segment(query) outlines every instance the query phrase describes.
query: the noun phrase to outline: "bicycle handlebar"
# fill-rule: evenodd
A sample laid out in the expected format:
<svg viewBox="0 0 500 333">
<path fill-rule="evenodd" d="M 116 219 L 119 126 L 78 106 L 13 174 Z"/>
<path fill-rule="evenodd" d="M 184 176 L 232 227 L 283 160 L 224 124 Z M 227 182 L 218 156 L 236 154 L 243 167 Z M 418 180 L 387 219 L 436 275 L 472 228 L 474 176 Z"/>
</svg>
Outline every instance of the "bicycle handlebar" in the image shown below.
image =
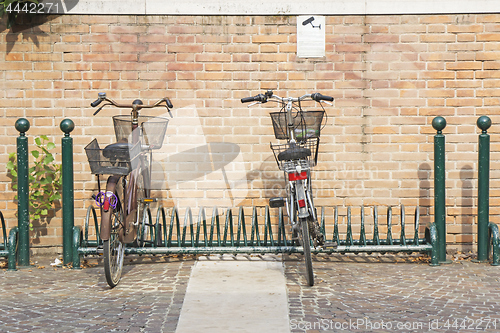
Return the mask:
<svg viewBox="0 0 500 333">
<path fill-rule="evenodd" d="M 173 108 L 173 105 L 170 100 L 166 97 L 160 100 L 153 104 L 149 105 L 143 105 L 141 100 L 137 99 L 130 105 L 126 104 L 119 104 L 112 100 L 106 97 L 106 93 L 99 93 L 99 98 L 90 104 L 92 107 L 96 107 L 100 105 L 104 101 L 108 102 L 95 111 L 93 115 L 95 115 L 100 112 L 103 107 L 110 105 L 121 108 L 130 108 L 134 110 L 139 110 L 145 108 L 153 108 L 157 107 L 162 106 L 162 103 L 166 103 L 164 105 L 170 113 L 170 108 Z"/>
<path fill-rule="evenodd" d="M 307 94 L 302 96 L 298 98 L 284 98 L 274 95 L 272 91 L 268 90 L 265 94 L 259 94 L 255 96 L 242 98 L 241 103 L 256 102 L 266 103 L 269 99 L 273 99 L 277 100 L 281 102 L 298 102 L 310 98 L 315 101 L 318 102 L 324 101 L 333 102 L 334 98 L 330 96 L 323 95 L 319 93 Z"/>
<path fill-rule="evenodd" d="M 246 97 L 241 99 L 242 104 L 243 103 L 254 102 L 261 102 L 265 103 L 267 100 L 267 96 L 266 96 L 262 94 L 258 94 L 258 95 L 251 97 Z"/>
</svg>

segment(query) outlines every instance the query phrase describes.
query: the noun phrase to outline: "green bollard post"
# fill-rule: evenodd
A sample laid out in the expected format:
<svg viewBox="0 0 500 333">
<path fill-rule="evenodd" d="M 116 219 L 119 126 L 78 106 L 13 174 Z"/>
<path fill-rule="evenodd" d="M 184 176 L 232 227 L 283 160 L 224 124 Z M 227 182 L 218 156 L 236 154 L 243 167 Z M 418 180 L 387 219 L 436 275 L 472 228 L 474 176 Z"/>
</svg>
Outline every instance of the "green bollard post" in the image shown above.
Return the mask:
<svg viewBox="0 0 500 333">
<path fill-rule="evenodd" d="M 490 157 L 490 138 L 487 132 L 491 125 L 491 119 L 486 116 L 480 116 L 477 121 L 477 125 L 482 132 L 479 136 L 478 161 L 478 192 L 477 241 L 477 247 L 478 251 L 477 258 L 477 262 L 486 262 L 488 259 L 488 235 L 489 213 L 489 179 Z"/>
<path fill-rule="evenodd" d="M 438 132 L 434 137 L 434 209 L 435 221 L 437 232 L 438 250 L 437 248 L 438 260 L 441 263 L 447 263 L 446 256 L 446 207 L 445 184 L 445 137 L 442 133 L 442 131 L 446 126 L 446 120 L 442 117 L 438 116 L 433 119 L 432 124 L 433 128 Z"/>
<path fill-rule="evenodd" d="M 60 128 L 65 134 L 61 141 L 62 157 L 62 200 L 63 222 L 63 265 L 70 264 L 73 260 L 73 237 L 74 215 L 74 197 L 73 174 L 73 141 L 69 134 L 74 128 L 74 122 L 69 119 L 64 119 L 60 124 Z"/>
<path fill-rule="evenodd" d="M 22 267 L 29 266 L 30 262 L 29 226 L 30 225 L 29 206 L 29 172 L 28 149 L 28 140 L 25 134 L 30 129 L 30 124 L 28 120 L 24 118 L 21 118 L 16 121 L 15 126 L 16 130 L 21 133 L 17 139 L 17 153 L 18 191 L 18 244 L 18 265 Z"/>
</svg>

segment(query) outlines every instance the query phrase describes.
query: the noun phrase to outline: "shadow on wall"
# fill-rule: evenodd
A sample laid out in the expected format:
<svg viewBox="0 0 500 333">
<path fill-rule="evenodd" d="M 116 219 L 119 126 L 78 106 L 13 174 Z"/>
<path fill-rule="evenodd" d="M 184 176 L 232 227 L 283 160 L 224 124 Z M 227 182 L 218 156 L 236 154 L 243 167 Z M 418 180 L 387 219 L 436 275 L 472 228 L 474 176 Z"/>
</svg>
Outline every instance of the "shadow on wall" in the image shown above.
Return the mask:
<svg viewBox="0 0 500 333">
<path fill-rule="evenodd" d="M 273 197 L 285 197 L 286 195 L 285 186 L 286 182 L 283 178 L 283 173 L 280 171 L 275 159 L 274 156 L 270 156 L 264 160 L 261 165 L 257 172 L 260 176 L 262 193 L 262 198 L 269 199 Z"/>
<path fill-rule="evenodd" d="M 431 197 L 431 174 L 432 170 L 428 162 L 420 164 L 417 172 L 419 180 L 419 190 L 418 205 L 421 210 L 421 222 L 420 224 L 421 228 L 425 228 L 426 225 L 431 222 L 431 213 L 430 209 L 434 204 L 434 203 Z"/>
<path fill-rule="evenodd" d="M 55 207 L 49 211 L 49 215 L 40 219 L 34 220 L 30 220 L 33 226 L 32 230 L 30 230 L 30 239 L 33 245 L 41 244 L 41 237 L 48 236 L 48 228 L 52 228 L 50 225 L 52 220 L 62 208 L 60 201 L 55 203 Z"/>
<path fill-rule="evenodd" d="M 461 210 L 457 217 L 457 221 L 455 223 L 459 225 L 461 229 L 459 233 L 465 237 L 461 242 L 465 246 L 464 250 L 471 250 L 474 219 L 474 195 L 473 191 L 474 185 L 473 181 L 474 177 L 474 171 L 470 164 L 462 167 L 459 174 L 461 182 L 461 201 L 455 204 L 460 207 Z M 422 163 L 418 169 L 418 176 L 420 180 L 419 185 L 419 207 L 426 213 L 421 215 L 421 226 L 425 227 L 426 224 L 434 221 L 431 208 L 434 204 L 433 197 L 431 196 L 433 180 L 431 179 L 432 171 L 431 166 L 427 163 Z"/>
<path fill-rule="evenodd" d="M 10 53 L 14 47 L 20 36 L 22 41 L 31 41 L 35 46 L 39 47 L 39 43 L 38 38 L 41 36 L 45 37 L 50 35 L 38 27 L 59 17 L 72 9 L 78 4 L 79 0 L 63 1 L 65 0 L 52 0 L 49 2 L 45 1 L 38 4 L 32 3 L 19 4 L 19 13 L 15 16 L 13 12 L 18 12 L 15 6 L 19 3 L 13 3 L 14 8 L 11 11 L 12 15 L 3 15 L 0 19 L 0 33 L 10 29 L 7 39 L 7 45 L 6 54 Z M 24 6 L 26 6 L 28 13 L 24 13 Z M 9 24 L 12 27 L 8 28 Z"/>
<path fill-rule="evenodd" d="M 456 221 L 461 225 L 461 229 L 460 234 L 466 238 L 461 241 L 467 246 L 463 249 L 466 251 L 472 250 L 473 236 L 474 212 L 474 198 L 473 187 L 474 171 L 470 164 L 462 167 L 460 171 L 461 187 L 461 221 Z"/>
</svg>

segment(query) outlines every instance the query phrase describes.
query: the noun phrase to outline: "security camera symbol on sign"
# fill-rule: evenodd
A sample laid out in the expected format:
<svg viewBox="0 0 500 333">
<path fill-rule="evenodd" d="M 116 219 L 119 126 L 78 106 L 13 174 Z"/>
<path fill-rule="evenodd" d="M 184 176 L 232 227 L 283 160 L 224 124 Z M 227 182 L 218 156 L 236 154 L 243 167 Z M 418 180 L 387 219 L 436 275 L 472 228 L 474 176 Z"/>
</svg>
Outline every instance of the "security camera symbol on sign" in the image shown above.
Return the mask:
<svg viewBox="0 0 500 333">
<path fill-rule="evenodd" d="M 301 23 L 303 24 L 301 25 L 305 26 L 310 23 L 313 28 L 317 28 L 321 29 L 321 24 L 317 25 L 318 26 L 313 25 L 313 23 L 312 22 L 316 19 L 312 16 Z"/>
</svg>

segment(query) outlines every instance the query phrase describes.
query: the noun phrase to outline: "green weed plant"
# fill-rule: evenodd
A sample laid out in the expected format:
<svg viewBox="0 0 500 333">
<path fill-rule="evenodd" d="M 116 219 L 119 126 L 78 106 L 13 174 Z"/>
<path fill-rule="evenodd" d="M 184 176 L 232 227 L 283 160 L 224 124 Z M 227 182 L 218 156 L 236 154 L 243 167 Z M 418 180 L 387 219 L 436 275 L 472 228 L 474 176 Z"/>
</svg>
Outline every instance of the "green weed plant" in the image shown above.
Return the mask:
<svg viewBox="0 0 500 333">
<path fill-rule="evenodd" d="M 31 151 L 34 161 L 34 165 L 29 168 L 29 189 L 30 225 L 31 230 L 33 227 L 32 221 L 46 218 L 54 207 L 56 202 L 60 200 L 61 196 L 60 192 L 62 184 L 61 173 L 61 165 L 56 163 L 54 156 L 50 151 L 55 148 L 55 144 L 49 141 L 47 136 L 43 135 L 35 139 L 36 150 Z M 7 170 L 12 180 L 13 184 L 12 189 L 17 190 L 18 186 L 17 153 L 10 153 L 7 165 Z M 17 201 L 17 194 L 15 198 Z"/>
</svg>

